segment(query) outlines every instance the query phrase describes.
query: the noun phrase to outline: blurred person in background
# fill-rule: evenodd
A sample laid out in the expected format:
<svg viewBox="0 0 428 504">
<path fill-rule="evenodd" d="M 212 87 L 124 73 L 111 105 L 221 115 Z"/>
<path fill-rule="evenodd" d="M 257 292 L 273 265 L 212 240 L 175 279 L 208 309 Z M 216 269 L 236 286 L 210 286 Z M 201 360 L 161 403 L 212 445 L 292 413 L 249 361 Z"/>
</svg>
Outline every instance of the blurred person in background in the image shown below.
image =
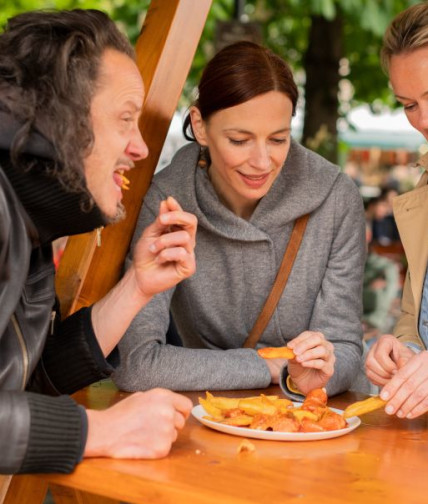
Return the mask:
<svg viewBox="0 0 428 504">
<path fill-rule="evenodd" d="M 394 302 L 399 295 L 400 287 L 399 269 L 397 264 L 393 260 L 378 253 L 373 249 L 372 242 L 372 233 L 370 223 L 366 223 L 366 236 L 368 251 L 364 270 L 363 291 L 363 328 L 366 341 L 369 345 L 374 343 L 377 336 L 392 329 L 394 321 L 391 311 Z"/>
</svg>

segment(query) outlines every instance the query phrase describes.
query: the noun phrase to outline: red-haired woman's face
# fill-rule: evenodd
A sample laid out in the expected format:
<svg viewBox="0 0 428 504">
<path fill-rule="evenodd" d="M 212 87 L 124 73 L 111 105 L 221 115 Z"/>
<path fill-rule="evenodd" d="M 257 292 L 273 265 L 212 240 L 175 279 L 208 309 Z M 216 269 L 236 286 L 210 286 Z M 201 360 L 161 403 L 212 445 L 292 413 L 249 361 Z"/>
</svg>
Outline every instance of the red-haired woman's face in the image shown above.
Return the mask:
<svg viewBox="0 0 428 504">
<path fill-rule="evenodd" d="M 292 101 L 284 94 L 277 91 L 271 91 L 239 105 L 216 112 L 206 121 L 202 121 L 198 109 L 192 107 L 191 112 L 192 125 L 196 138 L 200 144 L 208 146 L 212 163 L 209 169 L 209 174 L 213 185 L 219 197 L 228 208 L 241 217 L 248 219 L 260 199 L 267 194 L 282 168 L 290 148 L 290 127 L 292 115 Z"/>
</svg>

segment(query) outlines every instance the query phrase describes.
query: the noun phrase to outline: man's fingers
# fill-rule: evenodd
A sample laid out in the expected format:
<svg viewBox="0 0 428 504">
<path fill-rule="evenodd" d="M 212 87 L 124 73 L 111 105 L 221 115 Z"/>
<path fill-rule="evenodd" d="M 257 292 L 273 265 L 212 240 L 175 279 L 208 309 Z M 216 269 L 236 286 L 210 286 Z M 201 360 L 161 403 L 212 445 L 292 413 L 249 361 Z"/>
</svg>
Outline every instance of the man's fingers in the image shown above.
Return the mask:
<svg viewBox="0 0 428 504">
<path fill-rule="evenodd" d="M 176 199 L 171 196 L 167 196 L 169 197 L 165 200 L 165 204 L 168 210 L 171 211 L 177 210 L 182 211 L 182 208 Z"/>
<path fill-rule="evenodd" d="M 188 398 L 180 394 L 174 394 L 173 401 L 173 405 L 177 411 L 181 413 L 186 420 L 189 416 L 193 405 L 192 401 Z"/>
<path fill-rule="evenodd" d="M 173 211 L 169 211 L 165 213 L 160 213 L 158 217 L 160 224 L 165 227 L 178 226 L 187 229 L 192 230 L 196 230 L 197 222 L 196 217 L 192 214 L 185 212 L 181 210 L 177 210 Z"/>
<path fill-rule="evenodd" d="M 162 251 L 166 249 L 177 248 L 182 247 L 189 253 L 193 253 L 193 241 L 191 235 L 187 231 L 180 229 L 182 230 L 173 231 L 169 233 L 162 235 L 153 241 L 150 246 L 150 251 L 155 254 L 157 254 Z"/>
</svg>

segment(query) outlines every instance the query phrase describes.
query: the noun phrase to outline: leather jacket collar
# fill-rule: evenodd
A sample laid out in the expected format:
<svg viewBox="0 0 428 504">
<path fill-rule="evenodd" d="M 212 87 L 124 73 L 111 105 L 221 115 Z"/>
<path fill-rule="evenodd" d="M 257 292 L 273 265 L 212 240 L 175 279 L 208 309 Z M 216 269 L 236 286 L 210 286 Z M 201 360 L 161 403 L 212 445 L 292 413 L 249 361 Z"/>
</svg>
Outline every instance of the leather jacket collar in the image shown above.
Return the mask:
<svg viewBox="0 0 428 504">
<path fill-rule="evenodd" d="M 59 237 L 88 232 L 98 227 L 106 225 L 107 220 L 96 204 L 89 210 L 84 209 L 89 206 L 89 197 L 85 194 L 67 191 L 47 169 L 55 158 L 54 148 L 50 142 L 40 134 L 35 132 L 31 135 L 23 150 L 27 160 L 31 160 L 31 169 L 26 169 L 22 166 L 16 166 L 11 162 L 9 148 L 21 124 L 10 115 L 0 109 L 0 167 L 4 171 L 26 212 L 37 230 L 38 238 L 32 241 L 34 245 L 47 243 Z"/>
</svg>

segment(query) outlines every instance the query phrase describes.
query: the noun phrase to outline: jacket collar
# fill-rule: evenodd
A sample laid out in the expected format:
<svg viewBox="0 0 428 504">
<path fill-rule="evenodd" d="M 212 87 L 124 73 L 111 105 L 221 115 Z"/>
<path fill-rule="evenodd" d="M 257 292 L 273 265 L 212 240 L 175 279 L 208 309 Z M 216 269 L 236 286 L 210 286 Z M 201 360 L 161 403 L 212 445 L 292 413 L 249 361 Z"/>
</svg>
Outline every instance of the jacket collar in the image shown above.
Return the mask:
<svg viewBox="0 0 428 504">
<path fill-rule="evenodd" d="M 27 169 L 12 164 L 9 151 L 16 134 L 22 125 L 9 114 L 0 109 L 0 167 L 4 171 L 27 214 L 37 230 L 38 236 L 35 244 L 47 243 L 59 237 L 87 232 L 106 224 L 106 219 L 97 206 L 93 205 L 90 211 L 84 209 L 85 205 L 89 208 L 89 196 L 82 193 L 71 192 L 64 188 L 54 176 L 49 174 L 49 167 L 53 166 L 55 158 L 55 150 L 53 146 L 47 139 L 37 132 L 33 132 L 23 149 L 26 161 L 31 161 L 31 168 Z"/>
</svg>

